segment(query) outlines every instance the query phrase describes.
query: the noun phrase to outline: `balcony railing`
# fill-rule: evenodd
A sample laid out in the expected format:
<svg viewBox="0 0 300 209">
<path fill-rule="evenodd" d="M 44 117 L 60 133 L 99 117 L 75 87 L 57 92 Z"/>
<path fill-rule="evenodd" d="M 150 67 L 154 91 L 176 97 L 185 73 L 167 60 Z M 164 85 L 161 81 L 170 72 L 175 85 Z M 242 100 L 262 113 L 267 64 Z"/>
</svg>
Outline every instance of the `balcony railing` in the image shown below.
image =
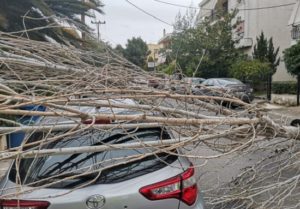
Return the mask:
<svg viewBox="0 0 300 209">
<path fill-rule="evenodd" d="M 291 33 L 292 39 L 295 40 L 299 40 L 300 38 L 300 25 L 296 25 L 298 26 L 293 26 Z"/>
</svg>

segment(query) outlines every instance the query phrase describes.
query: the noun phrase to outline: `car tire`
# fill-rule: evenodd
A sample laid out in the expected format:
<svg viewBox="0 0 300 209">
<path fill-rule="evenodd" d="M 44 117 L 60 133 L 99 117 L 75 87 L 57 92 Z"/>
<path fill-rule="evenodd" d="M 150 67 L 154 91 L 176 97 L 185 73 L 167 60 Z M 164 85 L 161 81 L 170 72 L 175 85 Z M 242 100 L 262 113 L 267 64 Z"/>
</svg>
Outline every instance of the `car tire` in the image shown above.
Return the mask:
<svg viewBox="0 0 300 209">
<path fill-rule="evenodd" d="M 292 121 L 290 125 L 296 127 L 300 127 L 300 119 L 296 119 Z"/>
</svg>

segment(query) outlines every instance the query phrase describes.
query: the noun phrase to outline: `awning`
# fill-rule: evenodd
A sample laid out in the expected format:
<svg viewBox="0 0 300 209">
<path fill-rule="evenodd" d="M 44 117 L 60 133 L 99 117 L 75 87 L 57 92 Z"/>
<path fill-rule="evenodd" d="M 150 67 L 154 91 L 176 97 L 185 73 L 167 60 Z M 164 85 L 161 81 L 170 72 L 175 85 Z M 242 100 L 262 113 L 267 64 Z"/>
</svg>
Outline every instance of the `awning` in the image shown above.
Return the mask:
<svg viewBox="0 0 300 209">
<path fill-rule="evenodd" d="M 292 14 L 289 21 L 288 25 L 299 25 L 300 23 L 300 1 L 297 1 L 297 2 L 294 7 Z"/>
</svg>

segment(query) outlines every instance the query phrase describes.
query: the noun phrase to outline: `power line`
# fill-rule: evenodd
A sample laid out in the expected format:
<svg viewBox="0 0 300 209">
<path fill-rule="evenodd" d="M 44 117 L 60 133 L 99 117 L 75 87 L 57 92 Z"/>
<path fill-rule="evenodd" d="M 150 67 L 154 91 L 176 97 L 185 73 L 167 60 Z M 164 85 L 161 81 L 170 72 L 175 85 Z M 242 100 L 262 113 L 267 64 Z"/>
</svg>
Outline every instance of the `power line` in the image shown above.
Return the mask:
<svg viewBox="0 0 300 209">
<path fill-rule="evenodd" d="M 174 6 L 179 7 L 193 9 L 201 9 L 199 7 L 189 6 L 178 4 L 167 2 L 159 0 L 152 0 L 154 1 L 165 4 Z"/>
<path fill-rule="evenodd" d="M 297 4 L 295 3 L 289 3 L 287 4 L 276 5 L 263 7 L 254 8 L 238 9 L 239 11 L 243 11 L 260 10 L 271 9 L 276 8 L 289 6 Z M 178 7 L 187 8 L 202 10 L 211 10 L 211 11 L 215 9 L 204 8 L 200 8 L 191 6 L 189 6 L 178 4 L 173 3 L 160 0 L 152 0 L 163 4 L 165 4 L 170 5 Z"/>
<path fill-rule="evenodd" d="M 270 9 L 282 7 L 285 7 L 297 4 L 295 3 L 288 3 L 290 4 L 285 4 L 270 6 L 255 8 L 242 9 L 238 9 L 241 11 L 254 10 L 259 10 Z"/>
<path fill-rule="evenodd" d="M 277 5 L 262 7 L 253 8 L 237 9 L 240 11 L 246 11 L 261 10 L 277 8 L 291 6 L 291 5 L 295 5 L 297 3 L 288 3 L 290 4 L 285 4 Z M 145 14 L 152 17 L 153 18 L 161 22 L 170 26 L 174 26 L 173 25 L 152 14 L 141 8 L 135 4 L 128 0 L 124 0 L 128 3 Z M 202 8 L 198 8 L 196 7 L 183 5 L 179 4 L 175 4 L 173 3 L 160 0 L 152 0 L 163 4 L 180 7 L 193 9 L 208 10 L 212 11 L 215 9 Z"/>
<path fill-rule="evenodd" d="M 146 14 L 159 21 L 170 26 L 174 26 L 173 25 L 161 19 L 150 13 L 139 7 L 133 3 L 128 0 L 125 0 L 125 1 L 137 9 Z"/>
</svg>

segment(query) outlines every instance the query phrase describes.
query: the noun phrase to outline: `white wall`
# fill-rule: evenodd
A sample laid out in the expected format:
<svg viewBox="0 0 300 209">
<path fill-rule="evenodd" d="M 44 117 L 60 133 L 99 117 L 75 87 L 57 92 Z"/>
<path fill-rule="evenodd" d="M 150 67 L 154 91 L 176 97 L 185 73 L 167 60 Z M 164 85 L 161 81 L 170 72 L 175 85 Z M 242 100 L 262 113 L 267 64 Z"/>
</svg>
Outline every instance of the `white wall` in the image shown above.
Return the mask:
<svg viewBox="0 0 300 209">
<path fill-rule="evenodd" d="M 255 44 L 257 36 L 263 31 L 266 37 L 273 37 L 274 45 L 276 47 L 280 46 L 280 53 L 281 61 L 276 73 L 273 77 L 273 81 L 286 81 L 293 80 L 293 77 L 289 75 L 285 67 L 283 56 L 283 51 L 287 48 L 291 46 L 291 28 L 288 24 L 294 6 L 289 6 L 275 8 L 262 10 L 255 10 L 245 11 L 247 20 L 246 21 L 246 36 L 253 38 L 254 44 Z M 245 0 L 246 7 L 251 8 L 258 8 L 284 4 L 294 3 L 296 1 L 294 0 Z"/>
<path fill-rule="evenodd" d="M 291 36 L 291 28 L 288 23 L 293 11 L 294 5 L 269 9 L 255 10 L 251 10 L 243 11 L 242 9 L 251 8 L 259 8 L 292 3 L 294 3 L 298 0 L 242 0 L 239 5 L 238 0 L 229 0 L 229 9 L 233 9 L 236 8 L 241 9 L 238 13 L 237 17 L 240 16 L 245 22 L 245 26 L 244 39 L 253 39 L 253 44 L 251 48 L 245 49 L 245 52 L 252 56 L 253 47 L 256 42 L 256 37 L 259 36 L 262 30 L 267 38 L 273 37 L 274 45 L 276 47 L 280 46 L 280 53 L 281 61 L 276 73 L 273 78 L 274 81 L 287 81 L 296 79 L 289 75 L 286 69 L 284 64 L 282 51 L 291 46 L 292 41 Z M 215 4 L 214 0 L 210 0 L 204 7 L 211 6 Z M 200 14 L 203 16 L 209 12 L 204 11 Z"/>
</svg>

